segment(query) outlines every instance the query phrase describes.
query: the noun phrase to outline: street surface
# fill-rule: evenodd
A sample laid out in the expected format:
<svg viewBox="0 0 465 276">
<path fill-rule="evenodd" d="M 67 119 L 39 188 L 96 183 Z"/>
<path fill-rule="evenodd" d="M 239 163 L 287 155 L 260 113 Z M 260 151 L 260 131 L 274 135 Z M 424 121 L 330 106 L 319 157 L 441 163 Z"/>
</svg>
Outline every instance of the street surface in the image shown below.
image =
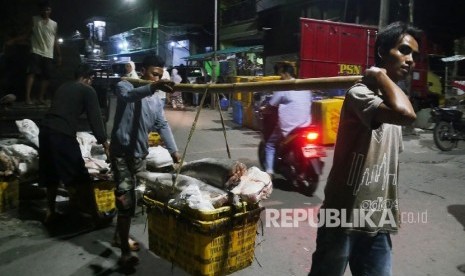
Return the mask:
<svg viewBox="0 0 465 276">
<path fill-rule="evenodd" d="M 399 234 L 392 237 L 393 245 L 393 275 L 422 276 L 464 275 L 460 268 L 465 265 L 465 148 L 463 144 L 450 152 L 440 152 L 434 145 L 431 132 L 427 130 L 417 135 L 404 136 L 405 151 L 401 156 L 399 190 L 403 224 Z M 117 265 L 120 250 L 110 246 L 115 221 L 110 227 L 96 231 L 90 231 L 69 217 L 58 230 L 49 232 L 39 223 L 40 213 L 30 211 L 33 203 L 43 207 L 40 202 L 22 202 L 21 207 L 29 211 L 18 210 L 0 214 L 0 275 L 124 275 Z M 282 181 L 276 181 L 272 197 L 262 203 L 268 209 L 262 213 L 263 231 L 260 226 L 255 249 L 256 260 L 251 266 L 232 274 L 237 276 L 268 275 L 306 275 L 310 268 L 312 254 L 315 248 L 316 228 L 305 221 L 299 221 L 297 215 L 311 215 L 322 203 L 324 186 L 331 164 L 333 148 L 327 147 L 328 156 L 325 160 L 325 170 L 318 189 L 313 197 L 307 197 L 287 188 Z M 207 109 L 202 112 L 186 153 L 186 161 L 208 157 L 227 158 L 227 154 L 218 111 Z M 131 233 L 143 246 L 139 253 L 141 261 L 132 275 L 187 275 L 183 270 L 160 258 L 149 251 L 145 215 L 139 213 L 134 220 Z M 240 127 L 232 122 L 232 109 L 227 112 L 223 112 L 232 159 L 240 161 L 249 166 L 257 166 L 257 147 L 260 137 L 258 132 Z M 181 152 L 184 150 L 195 115 L 194 110 L 176 111 L 167 109 L 167 116 Z M 278 224 L 271 222 L 270 212 L 277 212 L 286 215 Z"/>
</svg>

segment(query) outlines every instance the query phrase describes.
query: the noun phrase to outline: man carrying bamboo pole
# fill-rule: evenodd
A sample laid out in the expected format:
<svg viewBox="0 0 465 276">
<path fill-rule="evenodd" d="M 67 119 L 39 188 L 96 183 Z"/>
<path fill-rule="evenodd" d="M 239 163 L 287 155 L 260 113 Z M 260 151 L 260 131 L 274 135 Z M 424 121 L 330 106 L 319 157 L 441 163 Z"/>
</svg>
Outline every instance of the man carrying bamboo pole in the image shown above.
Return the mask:
<svg viewBox="0 0 465 276">
<path fill-rule="evenodd" d="M 119 262 L 123 267 L 134 266 L 139 260 L 137 256 L 130 252 L 139 250 L 138 244 L 129 237 L 131 218 L 135 212 L 136 203 L 135 188 L 135 173 L 145 170 L 145 158 L 148 154 L 148 135 L 150 131 L 156 130 L 162 138 L 175 163 L 180 162 L 180 156 L 170 127 L 164 115 L 163 104 L 157 93 L 158 89 L 173 93 L 174 82 L 159 80 L 163 75 L 163 60 L 158 56 L 149 55 L 144 58 L 142 66 L 142 79 L 150 81 L 150 83 L 136 88 L 129 82 L 125 80 L 119 82 L 116 87 L 117 103 L 110 145 L 110 158 L 116 186 L 115 196 L 116 200 L 115 204 L 118 210 L 117 222 L 113 245 L 121 247 L 121 257 Z"/>
<path fill-rule="evenodd" d="M 409 125 L 417 118 L 408 97 L 396 83 L 407 78 L 412 71 L 419 51 L 419 30 L 413 27 L 400 22 L 394 22 L 379 32 L 375 45 L 375 66 L 367 70 L 361 82 L 353 86 L 347 91 L 341 112 L 333 163 L 327 182 L 324 201 L 319 213 L 319 228 L 317 234 L 317 246 L 312 259 L 312 266 L 309 276 L 324 275 L 344 275 L 348 263 L 353 275 L 387 276 L 392 274 L 391 267 L 391 234 L 398 232 L 400 212 L 398 205 L 398 182 L 399 154 L 403 147 L 402 140 L 401 126 Z"/>
</svg>

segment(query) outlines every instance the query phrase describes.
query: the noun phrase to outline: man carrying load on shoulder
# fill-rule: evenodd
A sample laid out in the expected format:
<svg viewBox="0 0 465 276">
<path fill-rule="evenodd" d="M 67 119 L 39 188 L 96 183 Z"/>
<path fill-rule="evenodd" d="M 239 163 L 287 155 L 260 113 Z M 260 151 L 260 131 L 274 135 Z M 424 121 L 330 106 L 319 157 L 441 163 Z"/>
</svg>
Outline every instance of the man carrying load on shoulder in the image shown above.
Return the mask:
<svg viewBox="0 0 465 276">
<path fill-rule="evenodd" d="M 139 250 L 136 242 L 129 237 L 131 218 L 135 214 L 136 201 L 135 190 L 136 184 L 135 173 L 145 170 L 145 158 L 148 154 L 148 134 L 152 131 L 158 131 L 175 164 L 180 161 L 180 156 L 170 127 L 165 117 L 162 100 L 157 93 L 161 90 L 172 93 L 174 84 L 170 81 L 161 80 L 164 62 L 159 56 L 151 55 L 144 58 L 142 66 L 142 79 L 155 82 L 136 88 L 129 81 L 120 81 L 116 88 L 117 102 L 111 139 L 110 149 L 111 163 L 116 185 L 115 195 L 118 212 L 116 230 L 113 244 L 120 246 L 122 254 L 120 260 L 121 266 L 134 266 L 139 260 L 137 256 L 130 252 Z"/>
</svg>

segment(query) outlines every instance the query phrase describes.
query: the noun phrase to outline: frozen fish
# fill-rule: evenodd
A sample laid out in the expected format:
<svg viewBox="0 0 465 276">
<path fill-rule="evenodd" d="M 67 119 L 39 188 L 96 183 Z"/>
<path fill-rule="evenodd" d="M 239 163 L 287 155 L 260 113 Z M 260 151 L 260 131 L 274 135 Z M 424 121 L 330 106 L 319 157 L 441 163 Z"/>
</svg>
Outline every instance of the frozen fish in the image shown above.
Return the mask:
<svg viewBox="0 0 465 276">
<path fill-rule="evenodd" d="M 173 187 L 173 183 L 175 176 L 169 173 L 160 173 L 144 171 L 137 174 L 137 178 L 140 185 L 146 185 L 146 194 L 150 197 L 161 200 L 167 200 L 175 198 L 178 194 L 192 186 L 197 186 L 203 198 L 208 200 L 216 208 L 223 206 L 224 204 L 228 202 L 228 193 L 216 187 L 210 185 L 192 177 L 184 175 L 178 175 L 177 182 Z"/>
<path fill-rule="evenodd" d="M 256 203 L 260 201 L 269 197 L 272 191 L 272 183 L 270 175 L 267 173 L 262 171 L 256 167 L 250 167 L 247 171 L 241 178 L 239 184 L 231 190 L 232 193 L 239 196 L 243 201 L 250 203 Z"/>
<path fill-rule="evenodd" d="M 238 184 L 241 177 L 247 172 L 247 167 L 242 163 L 229 159 L 225 159 L 205 158 L 198 160 L 189 162 L 182 166 L 180 173 L 203 181 L 203 182 L 222 189 L 228 189 Z"/>
</svg>

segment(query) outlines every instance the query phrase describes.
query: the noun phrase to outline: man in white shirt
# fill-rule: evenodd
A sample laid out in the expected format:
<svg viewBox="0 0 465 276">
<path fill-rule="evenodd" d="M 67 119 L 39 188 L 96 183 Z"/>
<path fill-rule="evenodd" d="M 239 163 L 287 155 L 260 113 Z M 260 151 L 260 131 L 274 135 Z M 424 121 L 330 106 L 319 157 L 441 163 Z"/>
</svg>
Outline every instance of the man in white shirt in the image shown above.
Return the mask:
<svg viewBox="0 0 465 276">
<path fill-rule="evenodd" d="M 61 65 L 61 55 L 56 38 L 57 34 L 57 23 L 50 18 L 51 8 L 49 1 L 43 1 L 39 3 L 40 16 L 33 16 L 32 21 L 31 50 L 31 56 L 27 70 L 26 89 L 25 101 L 27 105 L 33 105 L 31 93 L 36 75 L 40 76 L 41 82 L 39 95 L 37 100 L 39 104 L 45 104 L 45 94 L 47 90 L 51 76 L 54 54 L 54 50 L 56 50 L 57 66 Z"/>
</svg>

